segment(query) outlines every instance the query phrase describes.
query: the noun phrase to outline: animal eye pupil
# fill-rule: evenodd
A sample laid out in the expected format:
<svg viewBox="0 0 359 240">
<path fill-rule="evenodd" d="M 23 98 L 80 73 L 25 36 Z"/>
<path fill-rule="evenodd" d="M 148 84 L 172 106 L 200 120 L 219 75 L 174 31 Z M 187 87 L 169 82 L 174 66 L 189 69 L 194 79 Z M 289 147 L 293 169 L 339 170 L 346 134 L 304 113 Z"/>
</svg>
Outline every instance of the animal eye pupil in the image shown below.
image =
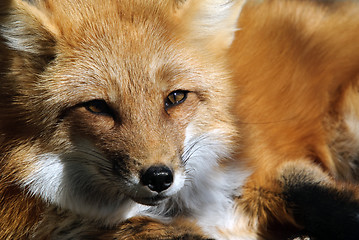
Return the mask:
<svg viewBox="0 0 359 240">
<path fill-rule="evenodd" d="M 171 92 L 167 97 L 165 104 L 166 108 L 167 108 L 180 104 L 185 101 L 187 97 L 188 91 L 180 90 L 176 90 L 178 91 Z"/>
<path fill-rule="evenodd" d="M 90 111 L 94 113 L 99 113 L 103 112 L 103 109 L 99 106 L 93 105 L 89 105 L 88 107 L 89 111 Z"/>
<path fill-rule="evenodd" d="M 85 104 L 85 108 L 90 112 L 95 114 L 112 115 L 112 111 L 111 110 L 107 104 L 104 100 L 93 100 L 86 103 Z"/>
</svg>

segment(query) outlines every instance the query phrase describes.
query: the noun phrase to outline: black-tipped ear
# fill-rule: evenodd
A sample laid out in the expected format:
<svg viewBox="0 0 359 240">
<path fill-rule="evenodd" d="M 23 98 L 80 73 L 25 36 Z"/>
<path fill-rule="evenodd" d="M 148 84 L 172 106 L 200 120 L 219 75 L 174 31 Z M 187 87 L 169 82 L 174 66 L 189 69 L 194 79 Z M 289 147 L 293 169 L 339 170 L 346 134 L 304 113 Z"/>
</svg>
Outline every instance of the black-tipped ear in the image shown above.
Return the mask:
<svg viewBox="0 0 359 240">
<path fill-rule="evenodd" d="M 234 34 L 237 28 L 237 22 L 242 8 L 245 3 L 245 0 L 174 0 L 175 7 L 174 13 L 179 25 L 183 28 L 184 32 L 191 41 L 200 45 L 208 45 L 217 49 L 225 49 L 229 47 L 234 38 Z"/>
<path fill-rule="evenodd" d="M 0 5 L 1 9 L 1 15 L 0 22 L 1 26 L 0 31 L 2 42 L 6 47 L 16 53 L 16 55 L 20 55 L 25 58 L 34 60 L 40 64 L 44 64 L 52 60 L 55 55 L 54 51 L 56 28 L 52 24 L 45 10 L 39 5 L 33 5 L 34 1 L 30 1 L 14 0 L 12 1 L 6 1 Z"/>
<path fill-rule="evenodd" d="M 292 210 L 295 219 L 300 225 L 304 227 L 303 231 L 305 235 L 318 239 L 354 240 L 359 238 L 359 192 L 356 186 L 342 184 L 338 184 L 323 172 L 319 167 L 308 165 L 307 166 L 299 164 L 290 164 L 282 169 L 281 181 L 284 190 L 283 194 L 286 198 L 288 204 L 288 208 Z"/>
</svg>

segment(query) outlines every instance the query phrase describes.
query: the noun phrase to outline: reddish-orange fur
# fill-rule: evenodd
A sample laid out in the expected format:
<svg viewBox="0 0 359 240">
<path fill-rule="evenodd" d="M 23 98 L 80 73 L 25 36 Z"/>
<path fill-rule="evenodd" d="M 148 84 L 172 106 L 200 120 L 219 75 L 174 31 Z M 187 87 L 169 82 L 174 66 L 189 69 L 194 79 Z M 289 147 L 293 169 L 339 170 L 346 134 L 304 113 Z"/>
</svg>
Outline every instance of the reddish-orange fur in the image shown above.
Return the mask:
<svg viewBox="0 0 359 240">
<path fill-rule="evenodd" d="M 339 191 L 343 188 L 356 192 L 354 187 L 338 184 L 332 179 L 354 181 L 358 179 L 356 172 L 349 164 L 356 152 L 355 137 L 345 119 L 348 113 L 355 119 L 359 118 L 357 88 L 359 65 L 359 6 L 351 3 L 323 5 L 306 1 L 267 0 L 247 3 L 240 18 L 235 40 L 230 49 L 226 49 L 232 40 L 233 30 L 230 26 L 239 13 L 239 8 L 216 28 L 208 30 L 206 23 L 195 25 L 205 14 L 196 15 L 209 1 L 122 1 L 107 1 L 86 0 L 39 0 L 36 7 L 14 0 L 1 3 L 0 10 L 6 12 L 0 19 L 1 24 L 9 24 L 18 20 L 25 23 L 23 39 L 30 48 L 25 51 L 14 44 L 12 51 L 1 48 L 1 73 L 8 73 L 3 79 L 0 121 L 1 158 L 0 169 L 0 239 L 47 239 L 68 218 L 72 221 L 81 221 L 87 236 L 100 239 L 115 238 L 122 239 L 165 238 L 189 236 L 196 240 L 206 238 L 190 219 L 177 219 L 168 225 L 148 218 L 133 218 L 119 225 L 103 226 L 97 222 L 73 215 L 71 211 L 50 208 L 46 202 L 30 195 L 20 183 L 37 168 L 26 159 L 32 159 L 44 152 L 60 152 L 70 149 L 73 135 L 84 135 L 96 141 L 96 146 L 107 152 L 119 154 L 123 148 L 142 161 L 127 163 L 131 172 L 140 172 L 144 166 L 165 162 L 173 164 L 175 169 L 179 164 L 171 158 L 177 153 L 184 138 L 186 125 L 193 120 L 203 120 L 198 131 L 205 132 L 221 126 L 233 148 L 228 154 L 238 151 L 237 158 L 218 161 L 221 168 L 238 166 L 245 160 L 253 172 L 236 198 L 236 215 L 239 224 L 229 229 L 218 229 L 223 238 L 252 237 L 268 239 L 272 237 L 279 239 L 290 236 L 305 227 L 296 220 L 284 194 L 285 176 L 291 176 L 292 171 L 312 183 Z M 91 114 L 78 104 L 96 98 L 104 98 L 119 110 L 127 128 L 110 118 Z M 169 90 L 191 88 L 192 92 L 185 103 L 165 113 L 161 102 Z M 144 79 L 150 72 L 155 79 L 163 79 L 156 85 L 158 92 L 150 92 L 153 83 L 144 80 L 142 85 L 133 84 L 132 79 Z M 149 62 L 155 48 L 159 61 L 165 59 L 170 62 L 156 72 L 151 72 L 160 62 Z M 55 65 L 46 66 L 53 55 L 61 52 Z M 177 63 L 178 58 L 166 58 L 170 52 L 187 60 Z M 233 83 L 227 82 L 227 66 L 232 72 Z M 125 46 L 132 51 L 123 54 L 116 46 Z M 10 19 L 6 18 L 10 4 L 14 12 Z M 58 120 L 62 115 L 67 117 L 64 126 Z M 132 24 L 134 16 L 140 16 L 140 21 Z M 233 102 L 232 88 L 236 88 L 236 98 Z M 237 130 L 233 124 L 234 115 L 237 120 Z M 80 81 L 68 81 L 72 76 Z M 233 111 L 231 116 L 227 111 L 230 107 Z M 61 130 L 52 133 L 59 125 Z M 39 80 L 41 84 L 34 83 L 33 79 Z M 359 200 L 354 193 L 353 201 Z M 122 96 L 115 95 L 123 90 Z M 172 64 L 180 67 L 174 70 Z"/>
<path fill-rule="evenodd" d="M 336 179 L 353 181 L 358 179 L 355 174 L 357 169 L 349 167 L 353 159 L 346 158 L 339 160 L 335 152 L 354 152 L 352 137 L 344 121 L 347 113 L 359 107 L 357 99 L 358 90 L 357 85 L 359 70 L 359 8 L 357 4 L 347 3 L 326 5 L 308 1 L 264 1 L 260 3 L 255 1 L 247 3 L 241 15 L 235 40 L 230 50 L 230 61 L 234 74 L 234 83 L 237 88 L 236 109 L 239 127 L 246 133 L 241 146 L 243 159 L 250 159 L 249 164 L 254 171 L 253 175 L 248 179 L 241 201 L 253 218 L 258 217 L 264 231 L 268 231 L 267 224 L 274 219 L 285 224 L 293 221 L 280 196 L 281 188 L 277 181 L 279 170 L 283 164 L 293 161 L 311 162 L 313 166 L 317 165 Z M 358 114 L 353 112 L 353 117 L 358 122 Z"/>
<path fill-rule="evenodd" d="M 219 138 L 218 149 L 224 148 L 223 155 L 227 156 L 227 144 L 231 149 L 236 130 L 227 104 L 232 100 L 228 83 L 229 75 L 222 61 L 223 51 L 230 43 L 241 3 L 234 4 L 223 1 L 224 20 L 220 14 L 215 31 L 201 28 L 207 24 L 197 17 L 203 15 L 209 17 L 220 8 L 209 1 L 200 1 L 84 0 L 6 0 L 0 4 L 1 45 L 0 66 L 1 70 L 0 135 L 0 215 L 1 239 L 20 239 L 24 238 L 47 239 L 56 234 L 78 233 L 71 228 L 79 221 L 88 223 L 79 226 L 84 233 L 102 232 L 102 228 L 113 227 L 127 218 L 128 209 L 139 203 L 157 206 L 157 202 L 173 196 L 183 187 L 189 170 L 184 169 L 186 148 L 194 150 L 185 144 L 185 137 L 191 145 L 197 142 L 192 140 L 211 131 L 214 138 Z M 174 181 L 167 193 L 152 191 L 141 179 L 148 167 L 164 165 L 174 173 Z M 185 101 L 170 108 L 165 107 L 167 96 L 178 90 L 188 93 Z M 113 110 L 98 115 L 87 108 L 89 102 L 99 100 Z M 229 32 L 222 30 L 222 24 Z M 68 238 L 81 238 L 77 235 Z"/>
</svg>

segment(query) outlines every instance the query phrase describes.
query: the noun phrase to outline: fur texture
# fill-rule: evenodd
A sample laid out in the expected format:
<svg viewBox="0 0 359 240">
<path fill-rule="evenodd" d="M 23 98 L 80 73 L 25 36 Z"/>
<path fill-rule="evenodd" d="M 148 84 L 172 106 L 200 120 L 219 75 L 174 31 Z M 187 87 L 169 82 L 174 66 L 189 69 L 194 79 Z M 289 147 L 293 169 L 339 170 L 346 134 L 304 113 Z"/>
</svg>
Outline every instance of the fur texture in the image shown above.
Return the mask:
<svg viewBox="0 0 359 240">
<path fill-rule="evenodd" d="M 359 208 L 356 187 L 339 181 L 357 181 L 358 105 L 357 88 L 359 64 L 359 7 L 353 3 L 331 4 L 327 5 L 302 1 L 255 1 L 247 3 L 237 24 L 244 3 L 240 1 L 218 0 L 157 1 L 125 0 L 35 0 L 31 1 L 7 0 L 0 4 L 1 39 L 0 130 L 0 204 L 0 239 L 7 239 L 240 239 L 283 239 L 306 236 L 329 239 L 335 228 L 343 233 L 335 239 L 350 239 L 357 231 Z M 173 175 L 169 188 L 156 192 L 144 183 L 143 176 L 153 166 L 167 166 Z M 342 224 L 335 224 L 337 218 L 342 220 Z M 317 200 L 313 205 L 307 198 Z"/>
<path fill-rule="evenodd" d="M 238 88 L 236 111 L 242 131 L 245 136 L 241 148 L 241 158 L 251 159 L 249 163 L 254 172 L 249 178 L 244 188 L 243 194 L 239 201 L 242 208 L 252 217 L 254 226 L 258 226 L 265 239 L 271 238 L 267 235 L 274 234 L 273 239 L 285 239 L 301 229 L 307 230 L 315 237 L 322 239 L 323 234 L 332 232 L 337 226 L 331 223 L 335 222 L 335 213 L 330 208 L 337 209 L 337 214 L 343 206 L 343 215 L 336 217 L 348 220 L 344 236 L 334 235 L 337 239 L 348 239 L 356 232 L 357 220 L 350 217 L 349 211 L 344 210 L 352 204 L 334 204 L 333 198 L 348 194 L 340 192 L 345 188 L 333 187 L 330 191 L 321 185 L 323 174 L 330 174 L 330 181 L 348 181 L 356 184 L 358 170 L 356 160 L 358 145 L 357 139 L 358 105 L 359 41 L 359 19 L 357 3 L 347 2 L 326 4 L 307 1 L 254 1 L 248 3 L 243 10 L 239 23 L 241 30 L 236 33 L 236 38 L 230 50 L 230 61 L 234 74 L 234 85 Z M 306 171 L 299 171 L 292 175 L 294 182 L 304 189 L 307 184 L 316 186 L 331 197 L 323 198 L 320 192 L 300 190 L 303 198 L 290 197 L 290 205 L 278 176 L 287 175 L 288 168 L 280 167 L 293 161 L 306 163 L 308 172 L 321 167 L 322 174 L 314 174 L 309 182 L 305 181 Z M 304 198 L 318 200 L 313 204 L 319 211 L 307 211 L 310 203 L 304 204 Z M 303 213 L 302 219 L 310 219 L 312 215 L 317 217 L 318 222 L 297 221 L 297 217 Z M 296 191 L 296 185 L 286 183 L 287 191 Z M 299 207 L 293 217 L 293 209 L 289 207 L 294 205 Z M 303 174 L 303 179 L 294 176 Z M 357 212 L 357 207 L 353 207 L 353 212 Z M 292 171 L 296 171 L 294 163 Z"/>
<path fill-rule="evenodd" d="M 2 2 L 1 27 L 2 70 L 0 114 L 1 166 L 0 193 L 2 197 L 0 209 L 1 219 L 1 239 L 83 239 L 97 231 L 114 228 L 122 221 L 134 216 L 147 215 L 166 221 L 177 216 L 186 216 L 200 224 L 206 232 L 217 232 L 218 214 L 225 219 L 234 203 L 232 196 L 239 191 L 247 171 L 242 171 L 240 163 L 230 161 L 237 135 L 233 117 L 229 112 L 232 92 L 229 85 L 229 74 L 221 58 L 233 39 L 241 1 L 154 1 L 46 0 L 30 1 L 14 0 Z M 174 176 L 170 186 L 162 191 L 153 191 L 142 179 L 149 167 L 166 166 Z M 174 94 L 186 96 L 171 104 L 176 98 Z M 199 232 L 188 223 L 184 228 Z"/>
</svg>

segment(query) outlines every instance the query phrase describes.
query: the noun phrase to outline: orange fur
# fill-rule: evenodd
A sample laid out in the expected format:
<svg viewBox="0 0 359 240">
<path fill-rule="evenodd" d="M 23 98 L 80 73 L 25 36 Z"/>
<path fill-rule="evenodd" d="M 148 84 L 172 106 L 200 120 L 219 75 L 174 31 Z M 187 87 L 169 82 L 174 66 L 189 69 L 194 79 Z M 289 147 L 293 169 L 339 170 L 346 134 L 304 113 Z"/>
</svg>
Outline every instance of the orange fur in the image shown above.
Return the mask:
<svg viewBox="0 0 359 240">
<path fill-rule="evenodd" d="M 2 1 L 0 19 L 1 48 L 0 139 L 0 196 L 1 229 L 7 229 L 0 232 L 0 239 L 19 239 L 24 238 L 47 239 L 51 238 L 74 239 L 107 228 L 114 228 L 122 221 L 137 215 L 154 215 L 160 218 L 169 218 L 184 213 L 193 214 L 200 207 L 205 207 L 208 192 L 194 198 L 189 198 L 197 188 L 206 187 L 210 173 L 217 174 L 230 181 L 218 166 L 228 158 L 233 149 L 236 131 L 228 104 L 231 100 L 231 90 L 228 85 L 229 73 L 222 61 L 224 49 L 231 43 L 238 13 L 242 5 L 242 0 L 235 3 L 224 1 L 213 2 L 206 0 L 201 1 L 113 0 L 8 0 Z M 211 195 L 222 194 L 225 199 L 235 189 L 218 186 Z M 229 169 L 239 168 L 237 163 L 233 163 Z M 175 93 L 184 97 L 176 101 Z M 220 208 L 227 202 L 217 201 Z M 212 27 L 207 24 L 209 19 L 213 22 Z M 200 210 L 197 216 L 206 212 Z"/>
<path fill-rule="evenodd" d="M 358 118 L 359 26 L 358 7 L 355 3 L 321 4 L 306 1 L 268 0 L 247 2 L 236 29 L 236 23 L 244 1 L 210 0 L 147 0 L 31 0 L 8 0 L 0 3 L 1 45 L 0 66 L 1 77 L 0 94 L 0 221 L 0 239 L 105 239 L 109 238 L 124 239 L 205 239 L 209 236 L 224 239 L 286 239 L 307 228 L 307 222 L 298 219 L 295 207 L 305 205 L 292 199 L 298 187 L 312 185 L 330 195 L 354 195 L 343 202 L 358 203 L 357 189 L 351 185 L 339 184 L 339 180 L 355 182 L 358 178 L 356 163 L 358 140 L 355 132 Z M 170 168 L 175 177 L 169 190 L 155 193 L 142 179 L 149 168 L 163 165 Z M 188 97 L 166 108 L 170 94 L 179 91 L 182 96 L 184 90 Z M 242 188 L 248 170 L 243 168 L 244 161 L 253 172 Z M 169 222 L 137 216 L 146 214 Z"/>
<path fill-rule="evenodd" d="M 250 159 L 249 163 L 254 172 L 247 182 L 240 203 L 253 218 L 258 217 L 262 232 L 273 230 L 269 224 L 288 224 L 297 227 L 281 195 L 282 188 L 277 180 L 282 165 L 288 162 L 295 161 L 311 162 L 313 169 L 317 164 L 325 171 L 338 180 L 357 181 L 357 167 L 352 156 L 358 153 L 356 139 L 350 131 L 356 131 L 347 126 L 345 120 L 350 111 L 354 111 L 352 118 L 358 123 L 356 108 L 358 108 L 357 94 L 358 90 L 357 85 L 359 70 L 359 7 L 354 3 L 330 4 L 326 5 L 307 1 L 264 1 L 259 3 L 252 1 L 245 6 L 238 25 L 240 29 L 230 50 L 230 62 L 234 72 L 234 85 L 238 88 L 235 113 L 237 113 L 239 126 L 246 134 L 242 143 L 242 158 Z M 345 152 L 348 154 L 338 159 L 340 152 Z"/>
</svg>

